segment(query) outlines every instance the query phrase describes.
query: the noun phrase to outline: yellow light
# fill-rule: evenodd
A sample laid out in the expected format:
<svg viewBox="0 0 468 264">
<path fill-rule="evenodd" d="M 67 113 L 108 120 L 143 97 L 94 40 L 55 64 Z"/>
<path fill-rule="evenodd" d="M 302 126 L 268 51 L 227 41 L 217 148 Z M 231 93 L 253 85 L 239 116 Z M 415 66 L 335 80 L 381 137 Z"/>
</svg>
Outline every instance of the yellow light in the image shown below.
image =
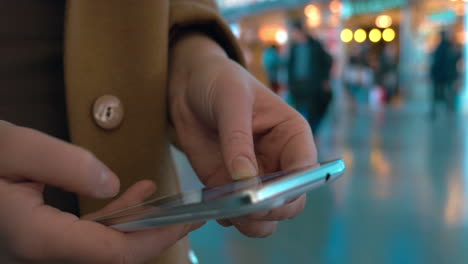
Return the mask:
<svg viewBox="0 0 468 264">
<path fill-rule="evenodd" d="M 340 37 L 342 41 L 343 42 L 348 43 L 352 41 L 353 37 L 353 32 L 349 29 L 343 29 L 341 32 Z"/>
<path fill-rule="evenodd" d="M 355 31 L 354 36 L 354 40 L 359 43 L 363 43 L 367 38 L 367 34 L 365 30 L 361 29 L 359 29 Z"/>
<path fill-rule="evenodd" d="M 375 43 L 379 42 L 382 38 L 382 34 L 380 30 L 375 28 L 370 31 L 369 36 L 370 41 Z"/>
<path fill-rule="evenodd" d="M 342 3 L 338 0 L 333 0 L 332 2 L 331 0 L 329 7 L 331 12 L 335 14 L 340 13 L 341 13 L 342 9 Z"/>
<path fill-rule="evenodd" d="M 391 28 L 388 28 L 384 30 L 382 35 L 384 40 L 384 41 L 389 42 L 393 41 L 395 39 L 396 35 L 395 31 Z"/>
<path fill-rule="evenodd" d="M 389 28 L 392 24 L 393 22 L 391 17 L 387 15 L 381 15 L 376 18 L 376 22 L 375 22 L 377 27 L 382 28 Z"/>
<path fill-rule="evenodd" d="M 320 16 L 320 11 L 318 7 L 312 4 L 308 4 L 310 5 L 307 5 L 304 12 L 306 16 L 307 17 L 313 19 L 319 16 Z"/>
</svg>

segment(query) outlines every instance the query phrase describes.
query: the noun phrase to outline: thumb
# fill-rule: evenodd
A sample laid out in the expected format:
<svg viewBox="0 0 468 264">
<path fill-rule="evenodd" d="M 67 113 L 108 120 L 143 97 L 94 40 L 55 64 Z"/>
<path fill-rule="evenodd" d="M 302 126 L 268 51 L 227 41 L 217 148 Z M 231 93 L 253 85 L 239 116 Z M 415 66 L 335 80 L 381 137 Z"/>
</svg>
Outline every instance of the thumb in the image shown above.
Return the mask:
<svg viewBox="0 0 468 264">
<path fill-rule="evenodd" d="M 154 182 L 150 180 L 143 180 L 136 183 L 129 188 L 117 199 L 113 201 L 105 207 L 97 212 L 92 213 L 81 217 L 81 219 L 87 220 L 91 220 L 95 219 L 115 213 L 120 210 L 125 210 L 130 207 L 141 203 L 154 194 L 156 190 L 156 186 Z"/>
<path fill-rule="evenodd" d="M 257 176 L 258 172 L 258 167 L 254 150 L 252 127 L 253 95 L 251 95 L 247 89 L 226 89 L 222 95 L 224 100 L 219 100 L 221 107 L 217 107 L 216 116 L 221 144 L 222 153 L 225 164 L 233 180 L 240 180 Z"/>
</svg>

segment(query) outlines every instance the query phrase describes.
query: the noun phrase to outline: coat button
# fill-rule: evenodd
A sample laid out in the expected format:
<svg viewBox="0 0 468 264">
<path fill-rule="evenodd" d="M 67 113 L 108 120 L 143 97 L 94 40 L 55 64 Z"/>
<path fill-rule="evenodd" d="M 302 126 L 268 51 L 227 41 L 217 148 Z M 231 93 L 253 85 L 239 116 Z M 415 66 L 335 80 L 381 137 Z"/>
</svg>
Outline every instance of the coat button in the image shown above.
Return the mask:
<svg viewBox="0 0 468 264">
<path fill-rule="evenodd" d="M 112 130 L 118 128 L 121 124 L 123 120 L 124 114 L 124 109 L 122 104 L 120 100 L 115 96 L 109 95 L 105 95 L 98 98 L 95 102 L 93 108 L 93 113 L 94 119 L 97 125 L 102 128 L 106 130 Z"/>
</svg>

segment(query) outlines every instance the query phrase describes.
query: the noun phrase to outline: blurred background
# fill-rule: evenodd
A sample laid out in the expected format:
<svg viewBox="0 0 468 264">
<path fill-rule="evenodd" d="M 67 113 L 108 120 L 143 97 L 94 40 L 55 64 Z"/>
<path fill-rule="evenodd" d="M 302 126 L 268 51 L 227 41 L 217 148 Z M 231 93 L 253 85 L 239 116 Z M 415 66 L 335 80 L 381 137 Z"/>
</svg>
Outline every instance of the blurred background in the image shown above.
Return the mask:
<svg viewBox="0 0 468 264">
<path fill-rule="evenodd" d="M 260 264 L 293 263 L 341 264 L 346 263 L 468 263 L 468 107 L 467 70 L 465 66 L 468 17 L 464 14 L 468 3 L 464 0 L 320 0 L 314 1 L 292 0 L 217 0 L 222 12 L 242 46 L 249 70 L 266 85 L 307 118 L 314 131 L 320 162 L 343 157 L 349 166 L 345 177 L 331 185 L 312 192 L 308 197 L 308 204 L 303 214 L 296 219 L 281 224 L 276 235 L 266 239 L 247 239 L 233 229 L 225 229 L 212 222 L 191 235 L 192 246 L 199 264 L 232 263 Z M 174 150 L 185 191 L 200 187 L 183 155 Z"/>
</svg>

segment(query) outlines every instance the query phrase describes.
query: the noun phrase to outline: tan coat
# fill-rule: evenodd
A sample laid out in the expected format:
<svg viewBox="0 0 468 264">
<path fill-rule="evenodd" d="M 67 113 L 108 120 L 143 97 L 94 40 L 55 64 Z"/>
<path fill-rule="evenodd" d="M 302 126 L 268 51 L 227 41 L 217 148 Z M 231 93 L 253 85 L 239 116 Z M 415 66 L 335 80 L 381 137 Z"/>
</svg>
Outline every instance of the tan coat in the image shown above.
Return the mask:
<svg viewBox="0 0 468 264">
<path fill-rule="evenodd" d="M 221 19 L 213 1 L 205 0 L 69 0 L 66 26 L 65 69 L 66 89 L 71 141 L 91 151 L 120 177 L 122 191 L 137 181 L 144 179 L 154 179 L 159 187 L 158 196 L 178 192 L 178 184 L 169 151 L 166 93 L 170 42 L 171 37 L 186 28 L 195 26 L 203 32 L 207 32 L 225 47 L 231 57 L 238 58 L 238 51 L 231 34 Z M 123 122 L 119 128 L 111 131 L 103 130 L 93 121 L 92 106 L 97 97 L 108 94 L 117 96 L 124 105 L 125 112 Z M 152 263 L 187 263 L 187 250 L 183 242 Z M 80 202 L 82 213 L 96 211 L 109 201 L 99 201 L 81 197 Z"/>
</svg>

